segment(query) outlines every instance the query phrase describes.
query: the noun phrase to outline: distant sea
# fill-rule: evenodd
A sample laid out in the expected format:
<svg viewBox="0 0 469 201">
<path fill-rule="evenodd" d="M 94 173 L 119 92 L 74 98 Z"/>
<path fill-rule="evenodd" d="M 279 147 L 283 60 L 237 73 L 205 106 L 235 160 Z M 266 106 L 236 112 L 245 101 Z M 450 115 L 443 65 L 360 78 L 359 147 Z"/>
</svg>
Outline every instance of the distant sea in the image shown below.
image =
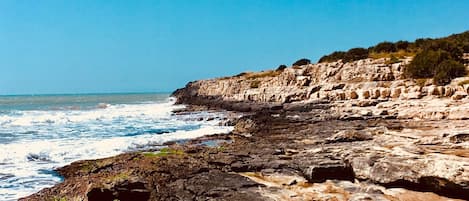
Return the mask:
<svg viewBox="0 0 469 201">
<path fill-rule="evenodd" d="M 55 184 L 63 179 L 52 170 L 77 160 L 103 158 L 125 152 L 134 151 L 156 147 L 167 141 L 188 139 L 208 134 L 227 132 L 233 128 L 220 126 L 218 119 L 223 115 L 204 112 L 182 115 L 173 115 L 172 110 L 184 107 L 174 105 L 174 101 L 168 94 L 156 93 L 146 94 L 106 94 L 62 95 L 34 95 L 0 96 L 0 200 L 14 200 Z M 207 119 L 215 116 L 213 121 L 204 121 L 199 119 Z"/>
</svg>

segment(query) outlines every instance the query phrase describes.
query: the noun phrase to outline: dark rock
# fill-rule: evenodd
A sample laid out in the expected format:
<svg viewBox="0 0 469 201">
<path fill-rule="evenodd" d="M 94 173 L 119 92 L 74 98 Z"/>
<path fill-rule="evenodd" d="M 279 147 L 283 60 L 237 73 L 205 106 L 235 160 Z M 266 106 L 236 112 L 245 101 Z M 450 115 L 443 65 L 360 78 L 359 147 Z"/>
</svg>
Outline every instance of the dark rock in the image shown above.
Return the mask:
<svg viewBox="0 0 469 201">
<path fill-rule="evenodd" d="M 314 183 L 318 183 L 323 182 L 329 179 L 346 180 L 353 181 L 355 177 L 354 172 L 351 166 L 346 163 L 342 161 L 334 161 L 328 160 L 330 161 L 325 162 L 315 165 L 309 167 L 303 171 L 304 177 L 310 182 Z"/>
<path fill-rule="evenodd" d="M 457 134 L 450 137 L 450 141 L 453 143 L 462 143 L 468 141 L 469 141 L 469 134 L 463 133 L 459 134 Z"/>
</svg>

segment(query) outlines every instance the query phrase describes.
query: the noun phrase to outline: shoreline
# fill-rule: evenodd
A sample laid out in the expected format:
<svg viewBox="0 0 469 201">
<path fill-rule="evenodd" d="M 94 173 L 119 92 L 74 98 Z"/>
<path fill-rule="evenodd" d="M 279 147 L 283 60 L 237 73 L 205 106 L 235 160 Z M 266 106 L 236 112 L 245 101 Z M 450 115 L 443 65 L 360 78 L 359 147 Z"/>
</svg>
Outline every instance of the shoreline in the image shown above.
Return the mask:
<svg viewBox="0 0 469 201">
<path fill-rule="evenodd" d="M 228 110 L 244 116 L 228 122 L 235 127 L 232 133 L 198 138 L 182 143 L 167 143 L 168 147 L 158 152 L 144 152 L 128 153 L 104 159 L 75 162 L 57 170 L 66 178 L 63 182 L 22 199 L 29 200 L 65 199 L 70 200 L 246 200 L 364 200 L 469 200 L 469 115 L 469 84 L 459 85 L 469 78 L 463 77 L 454 79 L 452 84 L 437 87 L 427 80 L 421 81 L 401 78 L 402 68 L 409 60 L 391 64 L 385 59 L 365 59 L 344 64 L 340 62 L 313 64 L 289 68 L 280 71 L 255 73 L 245 75 L 192 82 L 172 94 L 179 104 L 189 105 L 187 111 Z"/>
<path fill-rule="evenodd" d="M 349 158 L 342 156 L 344 151 L 349 153 L 355 149 L 360 150 L 376 140 L 376 136 L 385 129 L 397 130 L 417 124 L 432 124 L 432 121 L 404 121 L 393 119 L 376 118 L 353 120 L 344 120 L 329 110 L 330 106 L 326 104 L 321 107 L 309 108 L 307 113 L 304 108 L 268 110 L 262 109 L 236 120 L 235 130 L 228 134 L 199 137 L 181 144 L 176 142 L 166 143 L 168 148 L 159 153 L 145 152 L 127 153 L 103 159 L 75 162 L 70 165 L 58 169 L 59 173 L 65 177 L 65 181 L 51 188 L 45 189 L 21 200 L 42 200 L 46 198 L 79 198 L 91 200 L 106 200 L 110 199 L 129 200 L 194 200 L 202 199 L 225 200 L 266 200 L 287 198 L 293 200 L 301 200 L 313 194 L 319 199 L 334 197 L 341 199 L 349 198 L 368 197 L 376 199 L 387 198 L 403 198 L 410 196 L 440 200 L 449 200 L 446 196 L 456 199 L 469 199 L 466 194 L 467 190 L 450 185 L 432 186 L 435 181 L 444 182 L 437 178 L 433 181 L 410 183 L 402 182 L 398 179 L 381 183 L 370 178 L 364 179 L 359 177 Z M 208 141 L 218 141 L 217 146 L 207 146 L 203 144 Z M 380 172 L 380 177 L 390 177 L 384 172 Z M 350 129 L 358 132 L 347 133 Z M 345 135 L 336 135 L 345 131 Z M 398 161 L 390 161 L 398 165 Z M 360 156 L 351 156 L 352 159 Z"/>
</svg>

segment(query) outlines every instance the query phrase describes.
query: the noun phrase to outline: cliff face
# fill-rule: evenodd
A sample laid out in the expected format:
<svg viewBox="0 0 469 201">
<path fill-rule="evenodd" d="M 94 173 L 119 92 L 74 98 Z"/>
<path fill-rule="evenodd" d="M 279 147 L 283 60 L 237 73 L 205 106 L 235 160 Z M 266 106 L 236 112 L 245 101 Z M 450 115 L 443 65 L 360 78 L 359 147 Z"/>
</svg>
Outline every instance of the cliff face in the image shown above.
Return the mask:
<svg viewBox="0 0 469 201">
<path fill-rule="evenodd" d="M 245 101 L 268 102 L 282 103 L 287 102 L 304 101 L 318 99 L 341 99 L 352 98 L 349 93 L 355 90 L 360 89 L 364 86 L 368 88 L 375 87 L 383 87 L 385 82 L 393 81 L 401 78 L 402 70 L 403 65 L 409 62 L 408 60 L 393 64 L 387 64 L 385 59 L 374 60 L 370 59 L 366 59 L 344 64 L 340 62 L 312 64 L 303 66 L 288 68 L 282 71 L 269 71 L 257 73 L 247 73 L 232 77 L 198 81 L 189 83 L 184 89 L 180 90 L 174 94 L 178 97 L 192 97 L 196 96 L 217 97 L 227 101 Z"/>
<path fill-rule="evenodd" d="M 267 71 L 256 73 L 244 73 L 237 76 L 191 82 L 184 88 L 177 90 L 174 94 L 180 103 L 211 105 L 237 110 L 232 105 L 241 102 L 254 103 L 268 105 L 281 105 L 285 103 L 295 103 L 299 104 L 321 102 L 331 103 L 337 107 L 337 112 L 350 115 L 382 113 L 383 111 L 399 118 L 449 119 L 460 119 L 469 118 L 469 112 L 466 112 L 469 107 L 469 102 L 466 98 L 469 91 L 469 82 L 462 82 L 469 79 L 466 77 L 454 79 L 451 84 L 444 86 L 433 85 L 431 79 L 410 80 L 403 77 L 403 67 L 410 62 L 410 58 L 391 64 L 388 59 L 366 59 L 348 63 L 337 62 L 313 64 L 302 66 L 296 66 L 279 71 Z"/>
<path fill-rule="evenodd" d="M 288 68 L 282 71 L 269 71 L 257 73 L 247 73 L 232 77 L 196 81 L 190 83 L 184 88 L 176 91 L 174 95 L 182 100 L 189 99 L 196 97 L 217 98 L 224 101 L 246 101 L 280 103 L 296 102 L 301 101 L 305 102 L 315 100 L 327 100 L 332 101 L 354 99 L 419 99 L 426 96 L 451 97 L 458 91 L 459 96 L 468 94 L 469 84 L 459 86 L 455 83 L 447 86 L 439 86 L 431 85 L 431 80 L 404 80 L 402 74 L 404 65 L 409 64 L 410 58 L 390 65 L 386 59 L 366 59 L 348 63 L 339 62 L 312 64 L 303 66 Z M 462 80 L 456 78 L 456 82 Z"/>
</svg>

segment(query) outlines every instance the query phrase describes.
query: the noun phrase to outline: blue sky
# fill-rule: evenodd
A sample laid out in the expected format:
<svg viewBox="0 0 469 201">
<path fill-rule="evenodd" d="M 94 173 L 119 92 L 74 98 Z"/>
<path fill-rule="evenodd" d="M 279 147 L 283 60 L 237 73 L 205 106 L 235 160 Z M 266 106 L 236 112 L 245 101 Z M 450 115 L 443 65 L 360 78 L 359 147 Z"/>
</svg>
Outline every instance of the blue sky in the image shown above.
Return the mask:
<svg viewBox="0 0 469 201">
<path fill-rule="evenodd" d="M 280 64 L 290 64 L 303 56 L 316 61 L 319 57 L 335 50 L 343 50 L 360 46 L 367 47 L 381 41 L 412 40 L 423 37 L 438 37 L 469 30 L 469 1 L 421 1 L 417 0 L 365 1 L 240 0 L 170 0 L 166 1 L 150 0 L 121 1 L 89 0 L 70 1 L 34 0 L 1 0 L 0 5 L 0 94 L 82 93 L 111 92 L 169 92 L 184 85 L 188 81 L 235 74 L 244 71 L 253 71 L 276 68 Z"/>
</svg>

